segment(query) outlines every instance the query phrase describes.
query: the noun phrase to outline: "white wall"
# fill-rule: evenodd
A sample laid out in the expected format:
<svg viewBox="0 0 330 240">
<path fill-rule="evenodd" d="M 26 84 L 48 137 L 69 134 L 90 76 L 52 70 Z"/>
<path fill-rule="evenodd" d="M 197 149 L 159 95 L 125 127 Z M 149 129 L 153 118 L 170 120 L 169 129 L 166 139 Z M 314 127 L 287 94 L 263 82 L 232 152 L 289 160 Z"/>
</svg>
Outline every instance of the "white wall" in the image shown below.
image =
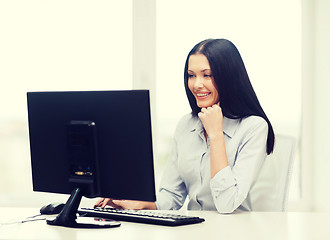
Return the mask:
<svg viewBox="0 0 330 240">
<path fill-rule="evenodd" d="M 313 132 L 312 136 L 313 156 L 310 160 L 313 164 L 312 202 L 314 210 L 325 211 L 323 210 L 330 211 L 330 155 L 330 126 L 329 122 L 330 118 L 330 93 L 330 35 L 330 0 L 315 0 L 310 2 L 315 6 L 311 6 L 314 18 L 311 20 L 314 26 L 312 34 L 314 34 L 314 40 L 312 38 L 314 54 L 314 65 L 310 66 L 312 73 L 312 80 L 313 100 L 312 98 L 313 108 L 311 114 L 313 114 Z"/>
<path fill-rule="evenodd" d="M 0 0 L 0 6 L 0 148 L 0 167 L 2 171 L 0 175 L 0 206 L 40 206 L 45 196 L 53 197 L 49 194 L 39 194 L 32 191 L 32 187 L 27 122 L 26 91 L 83 90 L 130 89 L 132 85 L 132 0 L 90 0 Z"/>
</svg>

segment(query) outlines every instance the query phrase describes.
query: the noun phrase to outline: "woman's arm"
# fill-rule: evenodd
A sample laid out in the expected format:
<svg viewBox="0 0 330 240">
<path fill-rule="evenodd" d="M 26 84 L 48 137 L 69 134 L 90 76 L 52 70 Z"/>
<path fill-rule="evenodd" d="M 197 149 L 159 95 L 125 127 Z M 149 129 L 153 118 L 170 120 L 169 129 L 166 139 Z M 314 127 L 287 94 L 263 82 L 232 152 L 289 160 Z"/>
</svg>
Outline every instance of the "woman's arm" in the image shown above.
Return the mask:
<svg viewBox="0 0 330 240">
<path fill-rule="evenodd" d="M 210 144 L 210 163 L 211 179 L 220 171 L 228 165 L 227 155 L 226 154 L 225 141 L 223 132 L 223 128 L 222 124 L 223 120 L 222 110 L 218 104 L 217 104 L 207 108 L 202 108 L 200 113 L 198 115 L 209 138 Z"/>
<path fill-rule="evenodd" d="M 245 200 L 252 185 L 255 180 L 266 155 L 266 144 L 268 132 L 268 125 L 262 118 L 256 117 L 251 118 L 245 123 L 247 128 L 243 134 L 239 133 L 240 142 L 235 159 L 234 167 L 228 166 L 228 161 L 226 153 L 225 143 L 222 126 L 222 113 L 220 107 L 215 105 L 210 108 L 203 109 L 199 116 L 209 137 L 210 145 L 210 162 L 211 180 L 210 185 L 214 203 L 219 213 L 230 213 L 237 209 Z"/>
<path fill-rule="evenodd" d="M 240 123 L 245 125 L 241 127 L 246 130 L 234 134 L 240 139 L 236 152 L 233 166 L 226 167 L 217 173 L 211 180 L 210 185 L 214 203 L 219 213 L 230 213 L 237 209 L 246 199 L 253 183 L 256 181 L 258 174 L 267 154 L 266 153 L 268 130 L 267 122 L 261 118 L 257 117 L 249 117 Z"/>
<path fill-rule="evenodd" d="M 176 210 L 181 208 L 185 201 L 187 195 L 187 191 L 186 186 L 180 175 L 178 167 L 178 158 L 176 142 L 175 140 L 165 168 L 160 185 L 159 192 L 157 195 L 157 199 L 156 203 L 157 209 L 164 210 Z"/>
<path fill-rule="evenodd" d="M 225 145 L 225 141 L 223 133 L 222 133 L 218 135 L 220 136 L 213 137 L 209 137 L 210 145 L 210 163 L 211 179 L 220 171 L 226 167 L 228 166 L 228 162 L 226 152 Z"/>
</svg>

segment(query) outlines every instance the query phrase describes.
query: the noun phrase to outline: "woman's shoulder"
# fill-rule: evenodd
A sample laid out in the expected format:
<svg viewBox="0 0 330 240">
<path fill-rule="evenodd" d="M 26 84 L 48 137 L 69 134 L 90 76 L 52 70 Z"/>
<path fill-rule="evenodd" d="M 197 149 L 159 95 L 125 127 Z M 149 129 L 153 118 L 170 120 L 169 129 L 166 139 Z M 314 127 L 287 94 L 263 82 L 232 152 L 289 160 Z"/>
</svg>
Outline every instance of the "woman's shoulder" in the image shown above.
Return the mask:
<svg viewBox="0 0 330 240">
<path fill-rule="evenodd" d="M 180 118 L 180 119 L 178 123 L 178 125 L 181 124 L 189 124 L 194 123 L 197 121 L 195 120 L 199 118 L 198 117 L 193 115 L 192 113 L 188 113 L 184 115 Z"/>
<path fill-rule="evenodd" d="M 268 132 L 268 125 L 267 121 L 263 118 L 259 116 L 252 115 L 241 119 L 240 128 L 241 128 L 247 132 L 255 131 L 258 129 L 262 131 Z"/>
<path fill-rule="evenodd" d="M 176 127 L 175 133 L 176 135 L 182 133 L 182 132 L 191 131 L 200 125 L 200 121 L 198 117 L 199 116 L 195 116 L 191 113 L 187 113 L 189 114 L 186 114 L 182 117 L 181 118 L 178 122 L 177 126 Z"/>
<path fill-rule="evenodd" d="M 267 124 L 266 120 L 262 117 L 254 115 L 253 115 L 246 117 L 242 118 L 241 122 L 245 124 L 249 124 L 254 126 L 263 125 L 267 125 Z"/>
<path fill-rule="evenodd" d="M 245 136 L 259 128 L 263 129 L 267 129 L 268 125 L 266 121 L 261 117 L 257 116 L 249 116 L 243 118 L 233 119 L 225 117 L 224 116 L 223 123 L 223 130 L 229 137 L 233 137 L 235 136 L 239 138 L 242 136 Z"/>
</svg>

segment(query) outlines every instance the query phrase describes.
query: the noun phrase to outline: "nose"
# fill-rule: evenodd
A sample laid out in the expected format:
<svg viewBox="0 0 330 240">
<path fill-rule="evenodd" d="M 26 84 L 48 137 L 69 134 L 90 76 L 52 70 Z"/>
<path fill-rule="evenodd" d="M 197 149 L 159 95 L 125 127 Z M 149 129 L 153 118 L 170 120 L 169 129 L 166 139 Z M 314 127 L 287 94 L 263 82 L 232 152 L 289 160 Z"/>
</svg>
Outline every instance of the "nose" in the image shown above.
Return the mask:
<svg viewBox="0 0 330 240">
<path fill-rule="evenodd" d="M 199 89 L 203 87 L 203 79 L 200 77 L 196 77 L 196 79 L 194 85 L 195 89 Z"/>
</svg>

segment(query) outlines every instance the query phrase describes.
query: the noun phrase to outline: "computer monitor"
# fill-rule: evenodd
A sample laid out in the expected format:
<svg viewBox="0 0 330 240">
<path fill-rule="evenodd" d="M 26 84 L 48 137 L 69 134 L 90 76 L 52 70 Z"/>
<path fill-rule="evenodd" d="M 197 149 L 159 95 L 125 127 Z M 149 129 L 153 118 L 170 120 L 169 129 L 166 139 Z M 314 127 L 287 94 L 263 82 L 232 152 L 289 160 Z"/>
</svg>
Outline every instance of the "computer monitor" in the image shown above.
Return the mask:
<svg viewBox="0 0 330 240">
<path fill-rule="evenodd" d="M 149 90 L 127 90 L 125 91 L 78 91 L 56 92 L 27 92 L 29 134 L 33 188 L 36 191 L 66 194 L 72 194 L 60 215 L 52 222 L 48 220 L 49 224 L 73 227 L 84 227 L 77 224 L 75 220 L 78 207 L 83 196 L 90 198 L 99 197 L 106 197 L 116 199 L 123 199 L 149 201 L 156 201 L 155 190 L 150 107 Z"/>
</svg>

